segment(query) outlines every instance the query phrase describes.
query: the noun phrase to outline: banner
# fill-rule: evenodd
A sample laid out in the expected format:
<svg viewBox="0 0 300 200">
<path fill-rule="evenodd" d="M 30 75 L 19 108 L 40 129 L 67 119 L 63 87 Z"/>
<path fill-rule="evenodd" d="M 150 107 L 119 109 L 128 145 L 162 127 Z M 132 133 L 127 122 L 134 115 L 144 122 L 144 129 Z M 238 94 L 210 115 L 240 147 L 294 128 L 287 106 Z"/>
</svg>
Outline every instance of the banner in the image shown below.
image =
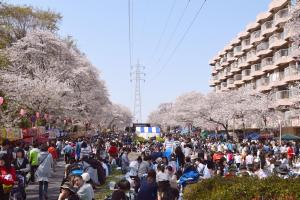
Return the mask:
<svg viewBox="0 0 300 200">
<path fill-rule="evenodd" d="M 6 139 L 11 140 L 9 141 L 13 141 L 18 140 L 23 138 L 22 134 L 22 130 L 19 128 L 6 128 Z"/>
</svg>

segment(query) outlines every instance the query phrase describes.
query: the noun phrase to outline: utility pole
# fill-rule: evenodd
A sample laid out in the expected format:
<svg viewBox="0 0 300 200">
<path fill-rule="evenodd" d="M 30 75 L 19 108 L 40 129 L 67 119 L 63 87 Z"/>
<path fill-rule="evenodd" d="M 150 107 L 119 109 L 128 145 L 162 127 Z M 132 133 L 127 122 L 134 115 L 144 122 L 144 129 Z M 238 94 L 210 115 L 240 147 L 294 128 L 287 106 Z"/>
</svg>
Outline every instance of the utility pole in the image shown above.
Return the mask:
<svg viewBox="0 0 300 200">
<path fill-rule="evenodd" d="M 136 65 L 131 67 L 132 70 L 130 76 L 131 74 L 131 82 L 133 82 L 134 86 L 134 113 L 133 111 L 134 117 L 134 121 L 138 123 L 142 122 L 142 108 L 141 89 L 141 81 L 144 81 L 145 83 L 145 76 L 146 74 L 144 72 L 145 67 L 139 64 L 139 61 Z"/>
</svg>

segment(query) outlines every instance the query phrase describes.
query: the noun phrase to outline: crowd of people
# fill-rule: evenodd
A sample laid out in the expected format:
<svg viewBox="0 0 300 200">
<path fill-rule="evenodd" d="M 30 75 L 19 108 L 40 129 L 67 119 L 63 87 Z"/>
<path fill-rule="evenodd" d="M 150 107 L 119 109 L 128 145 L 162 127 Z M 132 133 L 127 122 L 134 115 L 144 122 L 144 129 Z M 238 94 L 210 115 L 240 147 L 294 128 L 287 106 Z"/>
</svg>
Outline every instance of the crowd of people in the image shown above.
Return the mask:
<svg viewBox="0 0 300 200">
<path fill-rule="evenodd" d="M 0 196 L 2 200 L 15 199 L 26 199 L 26 185 L 38 182 L 38 190 L 39 200 L 47 200 L 49 179 L 56 169 L 56 164 L 58 159 L 64 160 L 66 165 L 60 188 L 59 200 L 95 200 L 95 190 L 98 186 L 108 184 L 113 193 L 105 198 L 113 200 L 125 200 L 129 199 L 146 200 L 172 200 L 181 199 L 186 185 L 217 176 L 221 176 L 225 178 L 239 176 L 252 176 L 262 179 L 273 175 L 285 178 L 297 177 L 300 173 L 299 143 L 294 141 L 258 140 L 251 141 L 246 139 L 242 141 L 202 138 L 197 135 L 193 136 L 173 134 L 166 134 L 163 141 L 159 141 L 154 138 L 142 141 L 136 139 L 134 134 L 122 132 L 122 133 L 99 134 L 91 138 L 79 138 L 73 139 L 67 138 L 50 141 L 46 144 L 40 144 L 34 143 L 30 145 L 20 142 L 14 143 L 4 140 L 1 146 L 0 157 Z M 105 181 L 113 170 L 120 170 L 124 177 L 117 183 Z M 135 158 L 129 155 L 136 155 Z"/>
</svg>

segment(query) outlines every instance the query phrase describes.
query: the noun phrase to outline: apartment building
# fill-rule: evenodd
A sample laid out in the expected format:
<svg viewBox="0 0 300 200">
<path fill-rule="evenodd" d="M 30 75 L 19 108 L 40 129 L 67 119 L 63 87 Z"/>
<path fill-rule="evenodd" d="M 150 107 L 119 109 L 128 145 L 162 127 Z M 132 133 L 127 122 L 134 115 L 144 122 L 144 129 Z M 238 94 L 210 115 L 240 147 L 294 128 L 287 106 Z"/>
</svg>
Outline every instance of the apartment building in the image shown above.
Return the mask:
<svg viewBox="0 0 300 200">
<path fill-rule="evenodd" d="M 210 86 L 213 87 L 215 92 L 220 92 L 237 89 L 241 87 L 245 87 L 262 92 L 273 94 L 276 102 L 276 106 L 282 107 L 288 112 L 288 107 L 300 98 L 299 92 L 295 88 L 295 83 L 300 80 L 300 65 L 293 56 L 296 47 L 291 41 L 291 35 L 287 30 L 285 25 L 289 18 L 292 4 L 292 0 L 272 0 L 267 11 L 257 15 L 256 21 L 249 23 L 244 31 L 240 33 L 221 51 L 209 62 L 212 71 L 211 75 Z M 300 126 L 299 119 L 293 122 L 295 126 Z"/>
</svg>

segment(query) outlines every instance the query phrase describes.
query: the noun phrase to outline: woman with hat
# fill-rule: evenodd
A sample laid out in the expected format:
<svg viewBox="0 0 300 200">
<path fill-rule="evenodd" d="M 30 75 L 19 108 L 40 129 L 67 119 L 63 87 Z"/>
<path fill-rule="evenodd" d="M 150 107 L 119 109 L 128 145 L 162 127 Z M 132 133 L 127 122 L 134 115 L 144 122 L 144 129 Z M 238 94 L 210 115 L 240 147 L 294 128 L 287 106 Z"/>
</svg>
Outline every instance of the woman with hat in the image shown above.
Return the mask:
<svg viewBox="0 0 300 200">
<path fill-rule="evenodd" d="M 11 165 L 9 157 L 7 154 L 1 154 L 0 157 L 0 196 L 1 200 L 9 200 L 10 193 L 16 180 L 16 172 L 15 170 Z"/>
<path fill-rule="evenodd" d="M 76 189 L 72 186 L 70 182 L 66 182 L 59 188 L 61 189 L 60 194 L 58 200 L 79 200 L 79 198 L 77 194 L 76 193 Z"/>
</svg>

